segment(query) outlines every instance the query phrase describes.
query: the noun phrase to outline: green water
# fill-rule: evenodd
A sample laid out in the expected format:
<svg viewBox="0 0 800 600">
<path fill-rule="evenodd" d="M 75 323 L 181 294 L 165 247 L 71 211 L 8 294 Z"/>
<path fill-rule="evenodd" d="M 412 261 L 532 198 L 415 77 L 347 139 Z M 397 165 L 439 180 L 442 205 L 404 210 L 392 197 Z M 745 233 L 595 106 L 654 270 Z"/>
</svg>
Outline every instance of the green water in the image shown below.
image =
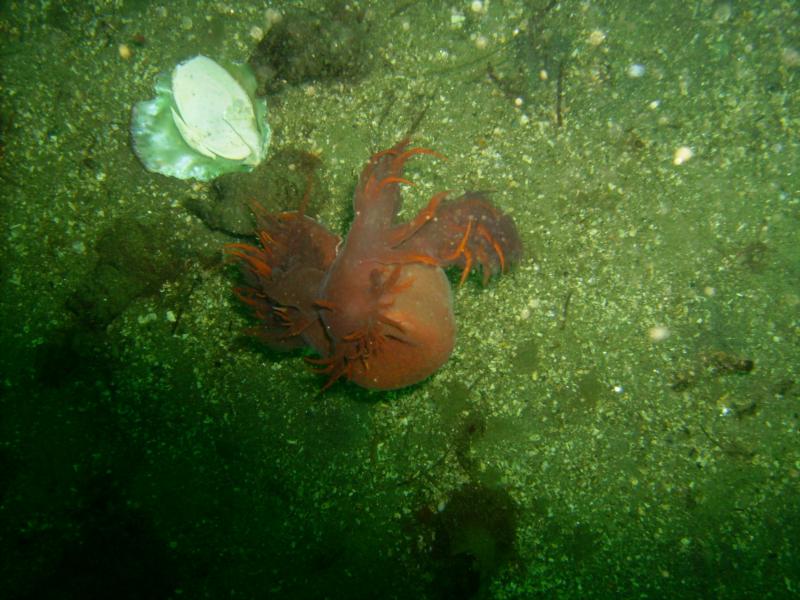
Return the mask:
<svg viewBox="0 0 800 600">
<path fill-rule="evenodd" d="M 0 4 L 0 476 L 0 597 L 11 598 L 784 598 L 800 595 L 800 111 L 800 16 L 793 2 L 453 1 L 274 2 L 157 2 L 116 0 L 81 3 L 44 1 Z M 248 239 L 250 198 L 276 211 L 296 206 L 312 176 L 311 212 L 335 232 L 346 233 L 357 176 L 369 155 L 412 133 L 414 142 L 443 153 L 447 162 L 421 155 L 408 163 L 405 219 L 438 190 L 490 189 L 494 203 L 515 217 L 526 250 L 520 265 L 484 287 L 476 275 L 454 291 L 458 338 L 451 360 L 429 380 L 403 391 L 373 394 L 342 382 L 320 395 L 322 379 L 308 370 L 299 354 L 273 354 L 241 333 L 254 322 L 234 298 L 237 270 L 223 261 L 222 245 Z M 262 70 L 273 132 L 270 160 L 256 172 L 202 185 L 145 172 L 130 148 L 130 106 L 151 96 L 154 76 L 195 54 L 246 62 L 262 37 L 276 41 Z"/>
</svg>

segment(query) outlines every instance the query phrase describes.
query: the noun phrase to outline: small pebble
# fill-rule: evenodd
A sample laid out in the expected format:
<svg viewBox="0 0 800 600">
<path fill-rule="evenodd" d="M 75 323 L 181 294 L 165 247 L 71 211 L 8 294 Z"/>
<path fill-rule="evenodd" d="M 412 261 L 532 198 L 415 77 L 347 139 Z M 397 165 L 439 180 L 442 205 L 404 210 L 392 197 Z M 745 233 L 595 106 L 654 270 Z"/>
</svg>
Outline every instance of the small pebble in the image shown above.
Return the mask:
<svg viewBox="0 0 800 600">
<path fill-rule="evenodd" d="M 257 42 L 261 41 L 264 36 L 264 31 L 261 27 L 253 25 L 250 29 L 249 34 L 252 39 Z"/>
<path fill-rule="evenodd" d="M 595 47 L 600 45 L 604 42 L 606 38 L 606 34 L 600 30 L 595 30 L 590 33 L 588 40 L 590 45 L 595 46 Z"/>
<path fill-rule="evenodd" d="M 671 332 L 667 327 L 663 326 L 653 326 L 648 331 L 648 336 L 651 342 L 656 343 L 661 342 L 665 340 L 669 337 Z"/>
<path fill-rule="evenodd" d="M 638 63 L 634 63 L 628 67 L 627 72 L 628 77 L 633 78 L 641 78 L 645 73 L 646 69 L 644 65 Z"/>
<path fill-rule="evenodd" d="M 784 47 L 781 52 L 781 60 L 785 66 L 795 68 L 800 66 L 800 51 L 794 48 L 790 47 Z"/>
<path fill-rule="evenodd" d="M 282 13 L 276 9 L 270 8 L 265 11 L 265 21 L 269 28 L 282 20 Z"/>
<path fill-rule="evenodd" d="M 681 146 L 675 150 L 673 158 L 673 164 L 677 166 L 685 163 L 693 157 L 693 153 L 692 149 L 687 146 Z"/>
<path fill-rule="evenodd" d="M 714 11 L 713 15 L 713 19 L 719 24 L 723 24 L 730 20 L 733 12 L 732 5 L 727 3 L 723 3 L 718 5 Z"/>
</svg>

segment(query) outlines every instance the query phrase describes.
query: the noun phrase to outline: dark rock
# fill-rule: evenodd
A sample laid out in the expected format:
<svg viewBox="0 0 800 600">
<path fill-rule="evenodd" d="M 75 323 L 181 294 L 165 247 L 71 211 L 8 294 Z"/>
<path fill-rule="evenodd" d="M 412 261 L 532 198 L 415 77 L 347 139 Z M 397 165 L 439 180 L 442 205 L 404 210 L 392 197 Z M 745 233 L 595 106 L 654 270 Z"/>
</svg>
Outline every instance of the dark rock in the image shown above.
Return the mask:
<svg viewBox="0 0 800 600">
<path fill-rule="evenodd" d="M 362 13 L 354 9 L 345 2 L 334 2 L 324 10 L 316 13 L 300 8 L 288 8 L 280 21 L 276 23 L 255 49 L 248 62 L 255 72 L 259 84 L 258 93 L 262 95 L 268 92 L 272 93 L 283 83 L 294 85 L 312 81 L 357 80 L 368 71 L 370 58 L 367 46 L 367 27 Z"/>
<path fill-rule="evenodd" d="M 252 236 L 254 223 L 250 206 L 252 202 L 257 202 L 272 213 L 299 209 L 306 193 L 310 194 L 306 214 L 314 217 L 319 207 L 329 200 L 329 194 L 322 184 L 318 174 L 319 158 L 309 153 L 293 149 L 287 149 L 278 153 L 251 172 L 226 174 L 216 179 L 212 185 L 216 197 L 210 200 L 190 199 L 185 204 L 186 208 L 205 223 L 209 228 L 237 236 Z"/>
</svg>

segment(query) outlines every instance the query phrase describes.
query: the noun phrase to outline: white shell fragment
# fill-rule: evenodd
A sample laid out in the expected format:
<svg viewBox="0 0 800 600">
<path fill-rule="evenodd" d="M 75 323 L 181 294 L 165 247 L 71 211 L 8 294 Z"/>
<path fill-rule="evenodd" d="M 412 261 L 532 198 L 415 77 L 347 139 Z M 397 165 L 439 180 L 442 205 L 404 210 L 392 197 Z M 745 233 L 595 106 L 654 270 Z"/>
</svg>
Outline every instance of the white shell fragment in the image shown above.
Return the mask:
<svg viewBox="0 0 800 600">
<path fill-rule="evenodd" d="M 211 158 L 219 157 L 256 164 L 260 158 L 261 136 L 257 127 L 254 107 L 248 94 L 229 72 L 212 60 L 204 56 L 198 56 L 176 66 L 172 75 L 172 87 L 176 108 L 171 108 L 175 123 L 185 141 L 197 151 Z"/>
<path fill-rule="evenodd" d="M 131 131 L 133 150 L 147 170 L 176 178 L 208 181 L 227 173 L 252 171 L 266 156 L 270 144 L 271 130 L 267 121 L 266 98 L 256 96 L 257 84 L 255 74 L 248 65 L 227 62 L 220 64 L 202 55 L 183 61 L 167 73 L 159 74 L 155 81 L 155 97 L 135 104 L 132 111 Z"/>
</svg>

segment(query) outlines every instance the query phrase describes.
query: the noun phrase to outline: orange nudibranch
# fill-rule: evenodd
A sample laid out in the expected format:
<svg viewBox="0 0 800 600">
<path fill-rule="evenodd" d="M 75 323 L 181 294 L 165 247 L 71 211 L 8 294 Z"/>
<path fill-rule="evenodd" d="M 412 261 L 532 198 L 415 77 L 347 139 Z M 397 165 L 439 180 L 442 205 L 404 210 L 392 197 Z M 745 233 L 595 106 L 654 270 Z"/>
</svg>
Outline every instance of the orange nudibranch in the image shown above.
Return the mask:
<svg viewBox="0 0 800 600">
<path fill-rule="evenodd" d="M 250 307 L 260 323 L 249 331 L 274 349 L 310 348 L 320 356 L 306 360 L 327 377 L 325 389 L 342 377 L 368 389 L 385 390 L 400 388 L 425 380 L 447 361 L 454 347 L 456 331 L 450 285 L 442 269 L 453 266 L 462 269 L 462 283 L 471 271 L 481 269 L 484 284 L 493 275 L 507 271 L 521 257 L 522 245 L 514 221 L 494 206 L 483 192 L 469 192 L 450 200 L 445 192 L 435 194 L 418 216 L 407 222 L 397 222 L 401 202 L 400 187 L 411 183 L 401 175 L 405 161 L 416 154 L 439 154 L 424 148 L 408 148 L 408 139 L 372 156 L 362 172 L 354 199 L 355 218 L 344 241 L 306 215 L 304 205 L 297 211 L 271 214 L 255 204 L 259 245 L 230 244 L 225 249 L 238 263 L 246 285 L 236 289 L 236 295 Z"/>
</svg>

